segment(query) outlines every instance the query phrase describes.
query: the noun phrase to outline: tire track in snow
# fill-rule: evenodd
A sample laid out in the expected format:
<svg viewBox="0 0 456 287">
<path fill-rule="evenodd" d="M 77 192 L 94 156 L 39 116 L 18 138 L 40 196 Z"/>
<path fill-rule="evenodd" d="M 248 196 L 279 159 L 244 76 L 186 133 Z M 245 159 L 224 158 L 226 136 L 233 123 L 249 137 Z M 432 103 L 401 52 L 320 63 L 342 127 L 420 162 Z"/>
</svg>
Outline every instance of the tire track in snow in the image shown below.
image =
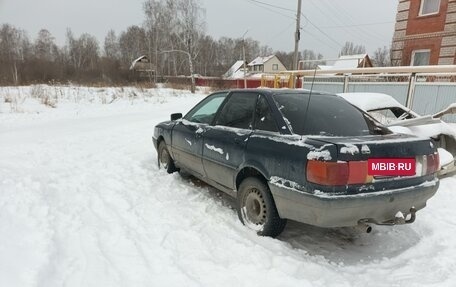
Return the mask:
<svg viewBox="0 0 456 287">
<path fill-rule="evenodd" d="M 389 228 L 375 228 L 373 235 L 359 235 L 348 229 L 321 229 L 291 222 L 279 240 L 258 237 L 240 224 L 234 211 L 218 192 L 198 186 L 176 174 L 168 175 L 156 167 L 156 155 L 150 139 L 155 121 L 164 118 L 170 106 L 151 107 L 151 113 L 109 119 L 74 121 L 63 136 L 57 136 L 63 128 L 56 124 L 34 142 L 34 133 L 18 133 L 10 136 L 10 145 L 0 142 L 0 158 L 9 160 L 0 162 L 0 229 L 19 244 L 0 238 L 1 246 L 7 246 L 17 253 L 22 248 L 25 252 L 23 260 L 17 258 L 15 273 L 4 276 L 9 269 L 0 268 L 0 274 L 10 286 L 232 286 L 360 286 L 421 285 L 454 282 L 456 244 L 452 241 L 456 228 L 450 217 L 455 201 L 449 191 L 456 182 L 453 178 L 442 181 L 443 188 L 424 210 L 418 213 L 417 221 L 414 225 Z M 0 256 L 0 266 L 6 266 L 11 256 Z M 153 111 L 161 115 L 151 117 Z"/>
</svg>

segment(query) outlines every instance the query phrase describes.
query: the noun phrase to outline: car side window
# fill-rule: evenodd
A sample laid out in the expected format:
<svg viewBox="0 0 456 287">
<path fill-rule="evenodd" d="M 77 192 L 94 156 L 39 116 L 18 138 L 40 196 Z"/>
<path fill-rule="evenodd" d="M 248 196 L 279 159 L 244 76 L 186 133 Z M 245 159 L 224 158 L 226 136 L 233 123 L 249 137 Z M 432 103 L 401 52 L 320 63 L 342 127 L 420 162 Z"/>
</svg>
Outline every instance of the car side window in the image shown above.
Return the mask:
<svg viewBox="0 0 456 287">
<path fill-rule="evenodd" d="M 264 96 L 260 96 L 258 100 L 255 112 L 255 126 L 254 124 L 255 129 L 274 132 L 278 132 L 277 124 L 276 123 L 273 116 L 269 105 L 265 97 Z"/>
<path fill-rule="evenodd" d="M 259 94 L 253 93 L 246 93 L 238 92 L 231 95 L 222 109 L 216 121 L 216 125 L 220 125 L 230 127 L 246 129 L 251 129 L 253 124 L 253 117 L 257 98 Z"/>
<path fill-rule="evenodd" d="M 225 99 L 227 93 L 219 93 L 211 95 L 206 98 L 202 101 L 189 112 L 184 118 L 185 119 L 192 122 L 199 123 L 211 124 L 220 106 Z"/>
</svg>

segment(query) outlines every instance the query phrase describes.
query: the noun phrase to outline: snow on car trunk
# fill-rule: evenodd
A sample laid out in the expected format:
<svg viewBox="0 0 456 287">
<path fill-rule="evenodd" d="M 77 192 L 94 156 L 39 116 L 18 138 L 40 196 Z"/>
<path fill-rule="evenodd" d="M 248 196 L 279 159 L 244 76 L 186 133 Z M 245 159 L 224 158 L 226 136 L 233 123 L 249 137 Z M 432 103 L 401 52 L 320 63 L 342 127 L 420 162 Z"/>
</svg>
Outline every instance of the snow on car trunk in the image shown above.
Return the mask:
<svg viewBox="0 0 456 287">
<path fill-rule="evenodd" d="M 79 104 L 61 99 L 56 108 L 40 108 L 40 113 L 9 113 L 0 113 L 0 243 L 0 277 L 2 286 L 296 286 L 416 286 L 433 284 L 450 286 L 455 283 L 456 243 L 453 239 L 456 233 L 453 187 L 456 183 L 456 178 L 443 179 L 438 193 L 428 202 L 428 207 L 417 214 L 417 221 L 412 225 L 392 227 L 374 227 L 372 234 L 362 234 L 350 228 L 324 229 L 291 222 L 278 239 L 259 237 L 239 222 L 231 200 L 223 194 L 192 180 L 157 170 L 157 158 L 151 140 L 154 125 L 168 118 L 172 112 L 185 112 L 203 97 L 162 89 L 161 95 L 148 101 L 120 99 L 109 105 L 82 100 Z M 94 92 L 87 87 L 87 94 Z"/>
</svg>

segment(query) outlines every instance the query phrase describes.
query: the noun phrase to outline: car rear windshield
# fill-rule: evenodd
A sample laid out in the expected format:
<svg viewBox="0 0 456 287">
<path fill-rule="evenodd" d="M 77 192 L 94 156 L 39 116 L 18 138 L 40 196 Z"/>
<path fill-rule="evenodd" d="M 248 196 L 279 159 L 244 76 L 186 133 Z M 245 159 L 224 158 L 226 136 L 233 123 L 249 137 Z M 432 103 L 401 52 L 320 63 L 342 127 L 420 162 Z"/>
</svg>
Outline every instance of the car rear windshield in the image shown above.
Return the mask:
<svg viewBox="0 0 456 287">
<path fill-rule="evenodd" d="M 356 108 L 343 99 L 339 97 L 331 95 L 313 94 L 309 100 L 309 94 L 305 93 L 300 94 L 294 93 L 288 94 L 276 94 L 274 98 L 285 120 L 292 129 L 293 133 L 303 135 L 340 136 L 356 136 L 374 134 L 385 134 L 390 132 L 387 129 L 376 122 L 367 114 Z"/>
</svg>

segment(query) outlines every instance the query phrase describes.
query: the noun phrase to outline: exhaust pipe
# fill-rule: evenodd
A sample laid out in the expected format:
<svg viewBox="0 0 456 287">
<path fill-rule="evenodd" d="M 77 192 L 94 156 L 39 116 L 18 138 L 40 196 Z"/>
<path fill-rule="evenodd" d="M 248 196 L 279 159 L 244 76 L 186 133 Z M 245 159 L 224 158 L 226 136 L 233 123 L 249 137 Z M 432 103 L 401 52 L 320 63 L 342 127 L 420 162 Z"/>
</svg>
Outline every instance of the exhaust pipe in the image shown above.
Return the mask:
<svg viewBox="0 0 456 287">
<path fill-rule="evenodd" d="M 360 223 L 354 228 L 356 229 L 360 232 L 365 233 L 371 233 L 372 231 L 372 227 L 369 225 L 365 223 Z"/>
</svg>

